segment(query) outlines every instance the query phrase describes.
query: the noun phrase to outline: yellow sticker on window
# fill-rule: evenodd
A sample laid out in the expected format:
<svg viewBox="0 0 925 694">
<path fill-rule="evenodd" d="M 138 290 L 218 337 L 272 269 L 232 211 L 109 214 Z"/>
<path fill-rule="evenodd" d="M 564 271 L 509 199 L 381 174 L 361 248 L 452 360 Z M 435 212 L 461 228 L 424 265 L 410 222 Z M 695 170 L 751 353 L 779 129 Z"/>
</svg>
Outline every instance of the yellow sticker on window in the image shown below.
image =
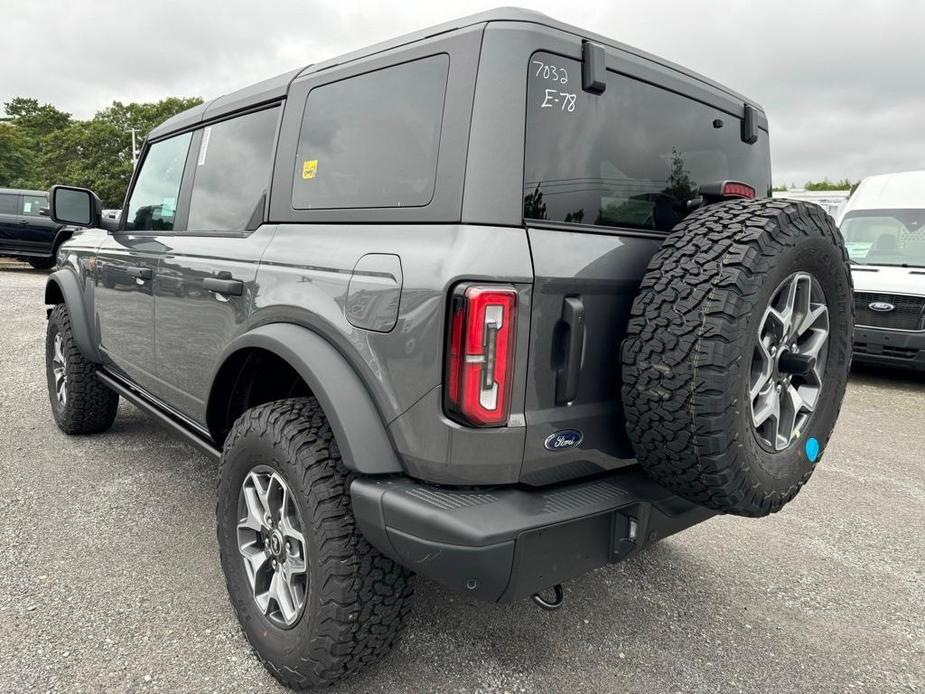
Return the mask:
<svg viewBox="0 0 925 694">
<path fill-rule="evenodd" d="M 307 160 L 303 162 L 302 177 L 304 179 L 311 179 L 316 176 L 318 160 Z"/>
</svg>

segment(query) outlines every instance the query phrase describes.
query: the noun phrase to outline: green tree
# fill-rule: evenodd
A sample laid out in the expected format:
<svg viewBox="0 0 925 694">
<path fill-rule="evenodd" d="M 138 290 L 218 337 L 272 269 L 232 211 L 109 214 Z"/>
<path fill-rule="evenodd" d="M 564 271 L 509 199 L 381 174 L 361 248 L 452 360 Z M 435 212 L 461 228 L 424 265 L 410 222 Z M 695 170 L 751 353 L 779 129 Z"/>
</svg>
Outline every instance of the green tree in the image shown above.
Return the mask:
<svg viewBox="0 0 925 694">
<path fill-rule="evenodd" d="M 40 104 L 36 99 L 30 98 L 17 97 L 4 104 L 4 108 L 9 119 L 28 136 L 38 138 L 67 127 L 71 121 L 71 114 L 61 111 L 49 104 Z"/>
<path fill-rule="evenodd" d="M 29 167 L 29 162 L 27 156 L 27 149 L 21 132 L 14 125 L 0 122 L 0 187 L 23 187 L 22 182 L 26 180 Z"/>
<path fill-rule="evenodd" d="M 99 194 L 105 207 L 117 207 L 121 204 L 132 173 L 131 135 L 126 130 L 136 128 L 139 143 L 155 126 L 179 112 L 202 103 L 201 99 L 172 97 L 153 103 L 115 103 L 99 112 L 90 120 L 73 120 L 70 115 L 48 104 L 41 104 L 35 99 L 17 97 L 4 104 L 9 121 L 0 125 L 0 186 L 45 189 L 56 183 L 87 187 Z"/>
<path fill-rule="evenodd" d="M 853 182 L 846 178 L 838 181 L 830 182 L 827 177 L 821 181 L 807 182 L 804 187 L 806 191 L 833 191 L 852 190 L 857 186 L 859 182 Z"/>
</svg>

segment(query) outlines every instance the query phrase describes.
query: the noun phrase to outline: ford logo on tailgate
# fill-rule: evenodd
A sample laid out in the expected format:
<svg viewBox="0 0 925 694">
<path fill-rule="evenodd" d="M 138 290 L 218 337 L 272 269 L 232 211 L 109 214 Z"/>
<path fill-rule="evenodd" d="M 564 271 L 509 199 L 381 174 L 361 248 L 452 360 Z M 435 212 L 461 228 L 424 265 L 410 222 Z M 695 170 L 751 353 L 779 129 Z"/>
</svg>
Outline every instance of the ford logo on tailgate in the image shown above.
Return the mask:
<svg viewBox="0 0 925 694">
<path fill-rule="evenodd" d="M 896 306 L 887 302 L 877 301 L 869 304 L 869 308 L 874 311 L 881 312 L 889 312 L 894 310 Z"/>
<path fill-rule="evenodd" d="M 583 434 L 577 430 L 568 429 L 555 432 L 547 437 L 544 445 L 547 450 L 553 451 L 576 447 L 580 444 L 583 438 Z"/>
</svg>

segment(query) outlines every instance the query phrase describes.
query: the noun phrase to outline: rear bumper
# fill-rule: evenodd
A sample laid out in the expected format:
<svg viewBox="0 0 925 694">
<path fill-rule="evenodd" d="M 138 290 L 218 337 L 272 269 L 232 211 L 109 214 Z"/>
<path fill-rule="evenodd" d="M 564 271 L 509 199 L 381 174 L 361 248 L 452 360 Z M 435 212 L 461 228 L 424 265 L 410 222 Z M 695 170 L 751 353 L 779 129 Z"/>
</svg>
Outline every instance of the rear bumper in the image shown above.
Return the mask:
<svg viewBox="0 0 925 694">
<path fill-rule="evenodd" d="M 921 370 L 925 370 L 925 332 L 909 332 L 856 327 L 854 335 L 854 361 L 859 362 Z"/>
<path fill-rule="evenodd" d="M 533 594 L 608 563 L 619 562 L 646 545 L 711 517 L 714 512 L 683 500 L 648 479 L 637 467 L 592 480 L 540 489 L 510 488 L 464 491 L 437 488 L 406 478 L 359 478 L 351 484 L 352 507 L 359 526 L 371 544 L 406 567 L 461 592 L 488 601 L 507 602 Z"/>
</svg>

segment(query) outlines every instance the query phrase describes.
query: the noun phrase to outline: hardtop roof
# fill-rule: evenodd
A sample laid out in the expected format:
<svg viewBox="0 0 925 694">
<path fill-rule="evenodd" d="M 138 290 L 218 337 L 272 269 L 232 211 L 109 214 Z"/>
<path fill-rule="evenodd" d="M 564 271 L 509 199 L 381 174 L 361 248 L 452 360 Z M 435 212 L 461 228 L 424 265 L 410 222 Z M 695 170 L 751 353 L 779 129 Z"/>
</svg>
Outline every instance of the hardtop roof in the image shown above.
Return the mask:
<svg viewBox="0 0 925 694">
<path fill-rule="evenodd" d="M 157 139 L 174 132 L 188 129 L 202 122 L 284 98 L 293 80 L 301 76 L 315 73 L 442 34 L 477 25 L 503 21 L 529 23 L 555 29 L 597 42 L 612 48 L 652 62 L 719 90 L 762 111 L 759 105 L 734 91 L 689 69 L 627 45 L 554 19 L 540 12 L 514 7 L 501 7 L 471 15 L 413 32 L 323 61 L 287 72 L 219 97 L 175 115 L 153 129 L 148 135 L 149 140 Z"/>
</svg>

